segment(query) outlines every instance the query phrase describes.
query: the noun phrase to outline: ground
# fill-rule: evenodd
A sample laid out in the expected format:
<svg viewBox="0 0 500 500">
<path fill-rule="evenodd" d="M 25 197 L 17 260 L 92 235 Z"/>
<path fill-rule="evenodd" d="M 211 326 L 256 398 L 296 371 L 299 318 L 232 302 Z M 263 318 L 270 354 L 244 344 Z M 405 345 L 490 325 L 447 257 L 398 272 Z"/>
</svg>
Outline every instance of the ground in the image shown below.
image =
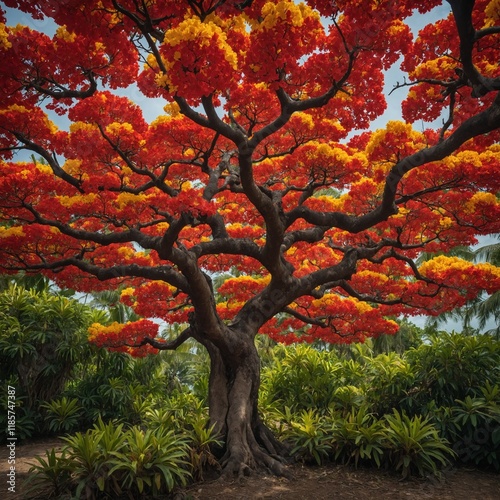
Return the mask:
<svg viewBox="0 0 500 500">
<path fill-rule="evenodd" d="M 177 495 L 175 499 L 196 500 L 254 500 L 275 499 L 298 500 L 354 499 L 383 500 L 422 499 L 451 500 L 500 500 L 500 474 L 464 468 L 452 468 L 445 470 L 441 480 L 435 479 L 401 481 L 398 476 L 388 472 L 374 469 L 355 469 L 349 466 L 331 465 L 320 467 L 296 465 L 291 465 L 292 479 L 285 479 L 268 476 L 253 476 L 232 483 L 215 481 L 209 481 L 193 485 Z M 22 484 L 28 475 L 29 465 L 35 455 L 45 455 L 45 450 L 58 446 L 62 443 L 54 439 L 45 439 L 22 445 L 16 447 L 15 461 L 16 473 L 16 493 L 5 493 L 9 451 L 4 444 L 0 449 L 0 498 L 7 500 L 24 500 L 28 497 L 23 495 Z M 37 498 L 45 500 L 47 496 L 43 495 Z"/>
</svg>

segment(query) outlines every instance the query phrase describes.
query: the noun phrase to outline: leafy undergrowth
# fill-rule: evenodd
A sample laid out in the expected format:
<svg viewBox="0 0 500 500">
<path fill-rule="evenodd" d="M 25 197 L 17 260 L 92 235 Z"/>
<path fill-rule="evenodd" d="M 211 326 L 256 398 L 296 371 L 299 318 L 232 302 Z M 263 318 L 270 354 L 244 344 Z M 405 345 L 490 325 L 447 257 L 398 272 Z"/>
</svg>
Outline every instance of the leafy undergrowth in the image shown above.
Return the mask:
<svg viewBox="0 0 500 500">
<path fill-rule="evenodd" d="M 350 465 L 305 466 L 298 464 L 293 465 L 293 479 L 289 480 L 268 476 L 252 476 L 233 483 L 222 483 L 216 480 L 196 483 L 182 490 L 185 500 L 246 500 L 250 498 L 299 500 L 312 499 L 319 500 L 335 498 L 340 500 L 344 499 L 367 498 L 374 500 L 407 498 L 405 499 L 468 500 L 476 498 L 483 500 L 497 500 L 500 489 L 500 474 L 462 468 L 450 468 L 444 471 L 442 479 L 416 479 L 401 482 L 399 476 L 378 469 L 356 468 Z M 27 443 L 17 448 L 16 471 L 17 486 L 15 494 L 9 494 L 9 500 L 25 500 L 23 484 L 27 477 L 30 463 L 34 461 L 35 455 L 44 455 L 46 450 L 63 445 L 62 440 L 52 439 L 45 439 Z M 0 475 L 4 476 L 7 471 L 6 451 L 3 446 L 0 450 Z M 4 483 L 0 487 L 0 494 L 3 494 Z"/>
</svg>

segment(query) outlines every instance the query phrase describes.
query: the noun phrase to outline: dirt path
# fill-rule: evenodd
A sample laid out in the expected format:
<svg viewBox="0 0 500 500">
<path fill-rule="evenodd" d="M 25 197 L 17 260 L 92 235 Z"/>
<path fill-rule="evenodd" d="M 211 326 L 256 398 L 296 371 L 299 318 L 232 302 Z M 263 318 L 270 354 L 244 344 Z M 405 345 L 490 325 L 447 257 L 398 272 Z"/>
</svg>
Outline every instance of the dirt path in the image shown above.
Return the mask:
<svg viewBox="0 0 500 500">
<path fill-rule="evenodd" d="M 305 467 L 296 464 L 291 467 L 293 479 L 289 480 L 267 476 L 255 476 L 231 483 L 214 481 L 193 485 L 186 490 L 184 498 L 188 500 L 260 500 L 265 499 L 310 500 L 352 499 L 361 500 L 432 499 L 441 500 L 500 500 L 500 474 L 460 468 L 456 468 L 445 471 L 442 479 L 400 481 L 398 476 L 383 471 L 371 469 L 357 469 L 336 465 L 320 467 Z M 9 450 L 4 444 L 0 449 L 0 498 L 4 500 L 24 500 L 22 484 L 28 475 L 29 465 L 35 455 L 44 455 L 46 450 L 60 445 L 60 441 L 53 439 L 45 439 L 16 447 L 15 454 L 16 483 L 15 492 L 8 492 Z"/>
</svg>

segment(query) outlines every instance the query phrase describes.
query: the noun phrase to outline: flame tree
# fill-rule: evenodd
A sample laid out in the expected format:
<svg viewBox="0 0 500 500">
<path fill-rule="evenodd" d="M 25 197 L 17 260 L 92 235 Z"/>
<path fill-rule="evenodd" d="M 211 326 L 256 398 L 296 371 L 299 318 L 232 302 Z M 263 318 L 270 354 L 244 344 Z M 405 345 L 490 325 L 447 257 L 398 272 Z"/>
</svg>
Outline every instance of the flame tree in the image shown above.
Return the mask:
<svg viewBox="0 0 500 500">
<path fill-rule="evenodd" d="M 0 24 L 1 77 L 0 82 L 0 268 L 5 272 L 41 272 L 62 286 L 84 291 L 121 289 L 121 300 L 142 316 L 186 325 L 177 339 L 159 338 L 156 323 L 147 318 L 125 324 L 93 325 L 89 336 L 94 343 L 139 354 L 175 348 L 191 337 L 207 348 L 211 362 L 209 393 L 210 418 L 226 446 L 221 460 L 227 475 L 263 466 L 282 474 L 281 447 L 258 415 L 259 357 L 253 340 L 260 331 L 281 342 L 322 340 L 330 343 L 358 341 L 398 329 L 391 316 L 439 313 L 461 305 L 482 291 L 499 290 L 500 269 L 487 264 L 474 264 L 443 255 L 458 245 L 474 245 L 476 238 L 499 230 L 500 90 L 500 5 L 498 0 L 450 0 L 450 16 L 425 27 L 414 41 L 406 21 L 416 8 L 423 13 L 441 2 L 378 0 L 296 1 L 152 0 L 4 0 L 5 5 L 30 14 L 34 26 L 56 26 L 51 36 L 28 26 Z M 384 73 L 400 58 L 407 77 L 399 87 L 409 90 L 402 106 L 402 121 L 390 121 L 382 130 L 363 132 L 385 110 Z M 141 111 L 150 99 L 163 103 L 156 119 L 147 123 Z M 423 250 L 437 256 L 419 267 L 414 261 Z M 439 127 L 423 129 L 420 123 L 442 118 Z M 34 161 L 17 161 L 23 149 Z"/>
</svg>

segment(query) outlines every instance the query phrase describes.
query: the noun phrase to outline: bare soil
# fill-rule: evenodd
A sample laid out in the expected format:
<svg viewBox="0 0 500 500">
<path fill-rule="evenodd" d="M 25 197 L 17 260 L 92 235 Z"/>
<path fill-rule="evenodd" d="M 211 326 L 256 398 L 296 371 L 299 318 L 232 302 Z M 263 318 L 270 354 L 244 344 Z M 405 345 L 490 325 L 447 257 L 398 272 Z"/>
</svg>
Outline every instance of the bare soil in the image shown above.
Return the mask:
<svg viewBox="0 0 500 500">
<path fill-rule="evenodd" d="M 360 500 L 425 499 L 448 500 L 500 500 L 500 474 L 476 469 L 452 468 L 444 471 L 441 479 L 433 478 L 401 481 L 398 475 L 383 470 L 360 468 L 356 470 L 352 467 L 333 464 L 320 467 L 296 464 L 289 466 L 293 479 L 287 479 L 264 475 L 256 475 L 232 482 L 216 480 L 194 484 L 178 493 L 175 498 L 189 500 L 260 500 L 267 499 L 310 500 L 353 499 Z M 16 492 L 12 493 L 7 490 L 9 449 L 3 444 L 0 449 L 0 498 L 4 500 L 23 500 L 28 497 L 23 495 L 23 484 L 27 477 L 30 466 L 36 455 L 45 455 L 45 450 L 61 446 L 61 441 L 56 439 L 43 439 L 17 446 L 15 452 Z M 45 500 L 47 495 L 37 497 Z"/>
</svg>

